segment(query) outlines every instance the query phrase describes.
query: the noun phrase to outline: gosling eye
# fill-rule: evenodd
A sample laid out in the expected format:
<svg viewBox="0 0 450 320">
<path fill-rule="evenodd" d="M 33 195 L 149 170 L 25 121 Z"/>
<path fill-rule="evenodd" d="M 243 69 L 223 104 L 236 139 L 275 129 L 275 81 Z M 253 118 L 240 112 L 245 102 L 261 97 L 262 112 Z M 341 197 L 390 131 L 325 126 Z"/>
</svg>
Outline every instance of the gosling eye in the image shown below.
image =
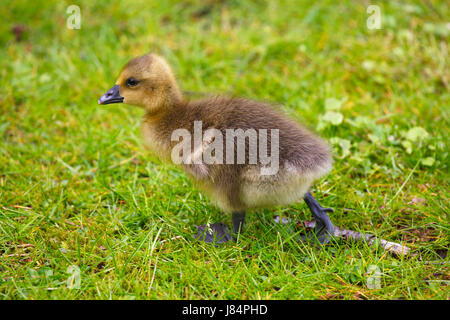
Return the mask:
<svg viewBox="0 0 450 320">
<path fill-rule="evenodd" d="M 133 87 L 135 86 L 140 82 L 134 78 L 131 77 L 126 80 L 126 85 L 129 87 Z"/>
</svg>

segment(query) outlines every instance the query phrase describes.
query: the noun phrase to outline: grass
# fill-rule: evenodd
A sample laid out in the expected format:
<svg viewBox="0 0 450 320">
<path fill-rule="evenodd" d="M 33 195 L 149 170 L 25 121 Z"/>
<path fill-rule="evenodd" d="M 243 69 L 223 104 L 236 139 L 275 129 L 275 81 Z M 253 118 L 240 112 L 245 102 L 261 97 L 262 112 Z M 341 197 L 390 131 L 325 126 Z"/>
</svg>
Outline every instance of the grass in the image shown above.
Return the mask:
<svg viewBox="0 0 450 320">
<path fill-rule="evenodd" d="M 448 261 L 449 231 L 449 9 L 445 1 L 376 1 L 381 9 L 382 29 L 370 31 L 366 26 L 368 2 L 337 1 L 227 1 L 114 1 L 106 5 L 101 1 L 76 1 L 81 9 L 81 30 L 68 30 L 66 25 L 68 1 L 8 1 L 1 7 L 0 46 L 0 297 L 4 299 L 449 299 L 449 270 L 446 264 L 427 264 L 423 261 Z M 249 213 L 246 230 L 237 243 L 215 247 L 193 241 L 194 225 L 212 221 L 230 222 L 191 183 L 181 170 L 163 163 L 145 151 L 140 134 L 141 110 L 124 105 L 97 106 L 97 98 L 113 85 L 121 68 L 130 58 L 153 50 L 165 56 L 173 67 L 184 91 L 223 93 L 282 103 L 286 112 L 324 137 L 334 148 L 334 170 L 315 185 L 313 190 L 324 207 L 336 208 L 331 217 L 338 226 L 377 234 L 384 239 L 405 243 L 419 254 L 415 257 L 395 257 L 375 247 L 339 242 L 320 250 L 299 242 L 294 227 L 274 224 L 273 214 L 288 216 L 296 220 L 310 219 L 310 214 L 302 200 L 288 207 Z M 374 265 L 381 272 L 379 289 L 370 289 L 366 283 Z"/>
</svg>

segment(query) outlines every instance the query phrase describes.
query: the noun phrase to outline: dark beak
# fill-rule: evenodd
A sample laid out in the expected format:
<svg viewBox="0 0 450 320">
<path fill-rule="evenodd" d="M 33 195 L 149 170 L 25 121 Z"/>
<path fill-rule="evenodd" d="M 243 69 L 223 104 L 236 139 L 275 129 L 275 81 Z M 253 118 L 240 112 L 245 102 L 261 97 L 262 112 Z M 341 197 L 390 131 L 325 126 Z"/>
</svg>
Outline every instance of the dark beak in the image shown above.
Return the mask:
<svg viewBox="0 0 450 320">
<path fill-rule="evenodd" d="M 120 97 L 119 89 L 119 85 L 115 85 L 110 89 L 103 95 L 99 98 L 98 103 L 99 104 L 107 104 L 118 103 L 122 103 L 124 99 L 121 95 Z"/>
</svg>

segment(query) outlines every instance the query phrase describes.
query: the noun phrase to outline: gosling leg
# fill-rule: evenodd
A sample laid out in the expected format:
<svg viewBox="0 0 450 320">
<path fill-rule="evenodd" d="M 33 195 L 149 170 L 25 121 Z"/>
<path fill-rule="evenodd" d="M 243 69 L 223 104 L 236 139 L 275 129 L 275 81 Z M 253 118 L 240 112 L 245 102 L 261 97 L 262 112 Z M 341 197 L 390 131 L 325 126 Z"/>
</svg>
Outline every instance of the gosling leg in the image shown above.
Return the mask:
<svg viewBox="0 0 450 320">
<path fill-rule="evenodd" d="M 245 220 L 246 213 L 244 212 L 236 212 L 232 214 L 233 232 L 236 235 L 241 233 L 242 231 Z"/>
<path fill-rule="evenodd" d="M 307 192 L 304 197 L 304 200 L 309 208 L 313 216 L 316 221 L 315 232 L 314 236 L 318 239 L 321 244 L 327 244 L 330 240 L 334 233 L 335 228 L 327 214 L 327 212 L 334 212 L 334 210 L 330 208 L 323 208 L 314 198 L 310 192 Z"/>
</svg>

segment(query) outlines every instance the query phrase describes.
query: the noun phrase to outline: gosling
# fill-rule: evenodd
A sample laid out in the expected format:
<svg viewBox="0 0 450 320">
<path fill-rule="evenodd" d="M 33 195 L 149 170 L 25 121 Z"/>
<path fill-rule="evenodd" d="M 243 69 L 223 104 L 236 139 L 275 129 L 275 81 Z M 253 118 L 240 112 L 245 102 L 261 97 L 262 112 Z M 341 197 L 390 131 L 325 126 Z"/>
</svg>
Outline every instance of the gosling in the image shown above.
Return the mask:
<svg viewBox="0 0 450 320">
<path fill-rule="evenodd" d="M 131 60 L 123 68 L 114 86 L 99 98 L 98 104 L 124 103 L 141 107 L 146 111 L 142 123 L 142 130 L 145 144 L 160 158 L 178 164 L 215 203 L 224 212 L 232 214 L 233 234 L 229 232 L 225 224 L 217 223 L 197 226 L 198 232 L 195 238 L 207 242 L 223 243 L 235 239 L 238 234 L 242 232 L 246 212 L 251 209 L 288 205 L 303 197 L 316 221 L 316 226 L 312 235 L 303 237 L 309 239 L 313 237 L 323 244 L 328 243 L 334 232 L 334 227 L 327 213 L 334 211 L 329 208 L 323 208 L 313 197 L 309 190 L 313 182 L 331 170 L 332 160 L 328 146 L 320 139 L 298 124 L 279 113 L 267 104 L 242 98 L 223 97 L 219 96 L 192 101 L 185 100 L 168 63 L 161 57 L 152 53 Z M 228 139 L 221 141 L 219 133 L 228 138 L 227 130 L 244 133 L 243 139 Z M 255 132 L 259 132 L 258 141 L 268 144 L 258 144 L 258 153 L 250 140 L 255 137 Z M 270 150 L 270 158 L 260 156 L 264 152 Z M 196 139 L 200 133 L 202 139 Z M 190 139 L 189 134 L 195 138 Z"/>
</svg>

